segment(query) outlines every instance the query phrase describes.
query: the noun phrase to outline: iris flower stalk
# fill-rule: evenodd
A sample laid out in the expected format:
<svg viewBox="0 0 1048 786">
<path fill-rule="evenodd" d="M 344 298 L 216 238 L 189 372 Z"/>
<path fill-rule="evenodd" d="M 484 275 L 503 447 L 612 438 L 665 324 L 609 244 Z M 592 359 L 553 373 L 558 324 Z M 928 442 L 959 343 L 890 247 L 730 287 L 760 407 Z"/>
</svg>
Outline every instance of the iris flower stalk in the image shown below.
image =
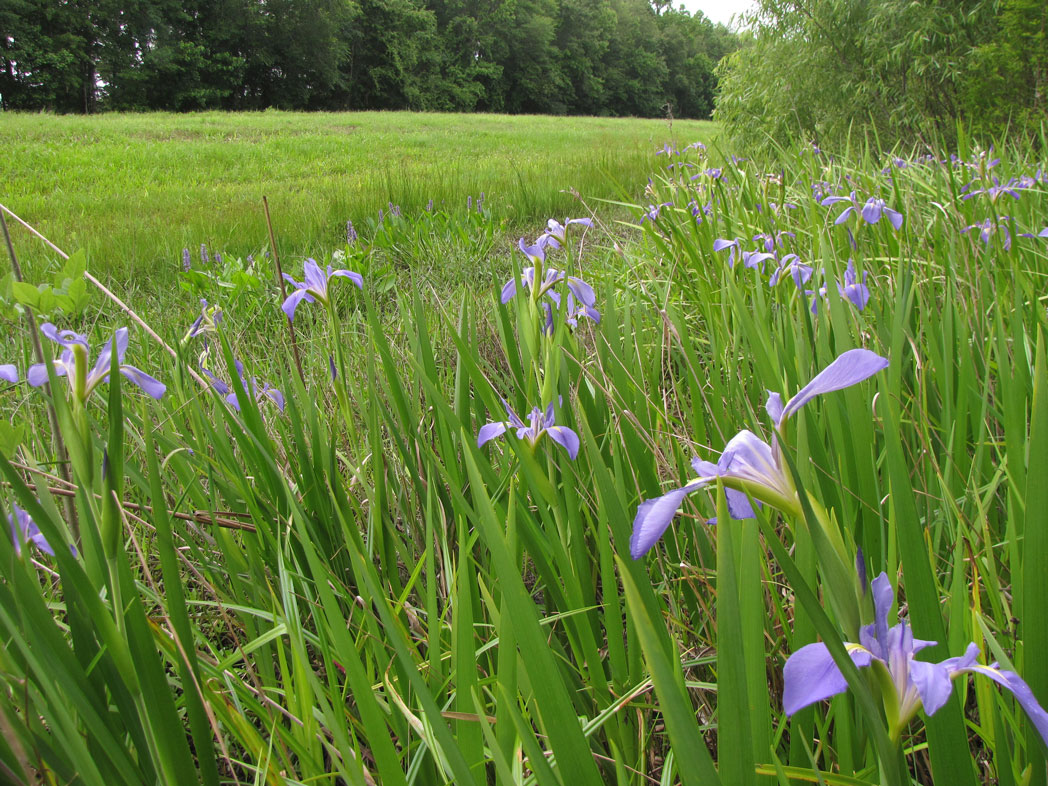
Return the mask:
<svg viewBox="0 0 1048 786">
<path fill-rule="evenodd" d="M 785 436 L 785 427 L 789 418 L 816 396 L 853 386 L 885 368 L 889 362 L 868 349 L 853 349 L 843 353 L 813 379 L 784 405 L 779 393 L 769 392 L 766 409 L 776 427 L 770 444 L 748 430 L 742 430 L 729 441 L 716 464 L 696 458 L 692 465 L 698 476 L 686 484 L 659 497 L 643 501 L 637 510 L 630 542 L 630 552 L 633 559 L 639 559 L 647 553 L 668 528 L 687 495 L 720 480 L 725 488 L 728 511 L 733 519 L 743 519 L 755 516 L 750 500 L 773 507 L 796 520 L 803 516 L 798 492 L 789 471 L 780 442 Z M 835 548 L 844 556 L 844 546 L 839 530 L 831 524 L 827 513 L 813 504 L 817 516 Z"/>
<path fill-rule="evenodd" d="M 930 716 L 945 705 L 951 694 L 953 680 L 970 673 L 983 675 L 1012 692 L 1044 741 L 1048 746 L 1048 715 L 1025 682 L 1016 673 L 999 669 L 996 664 L 985 666 L 975 662 L 980 650 L 975 643 L 970 643 L 962 656 L 949 658 L 937 663 L 916 660 L 914 656 L 923 649 L 937 643 L 914 638 L 907 620 L 888 628 L 888 614 L 894 602 L 894 592 L 886 573 L 882 573 L 872 583 L 875 621 L 860 630 L 858 643 L 844 643 L 849 656 L 857 667 L 870 670 L 882 698 L 891 739 L 897 744 L 910 721 L 921 708 Z M 802 647 L 791 655 L 785 664 L 783 704 L 786 714 L 791 715 L 808 706 L 847 691 L 848 685 L 825 644 L 818 642 Z"/>
</svg>

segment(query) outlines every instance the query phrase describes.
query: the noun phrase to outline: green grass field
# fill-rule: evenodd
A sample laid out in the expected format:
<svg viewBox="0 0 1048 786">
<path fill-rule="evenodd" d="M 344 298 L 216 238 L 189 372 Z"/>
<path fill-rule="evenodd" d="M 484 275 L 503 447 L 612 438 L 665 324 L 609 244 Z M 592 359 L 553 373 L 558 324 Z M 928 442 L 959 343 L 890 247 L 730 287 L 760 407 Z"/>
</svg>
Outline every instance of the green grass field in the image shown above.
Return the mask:
<svg viewBox="0 0 1048 786">
<path fill-rule="evenodd" d="M 671 137 L 682 141 L 709 140 L 717 128 L 712 123 L 627 119 L 385 113 L 305 114 L 266 112 L 251 114 L 155 114 L 84 117 L 16 114 L 0 116 L 0 200 L 65 250 L 87 249 L 93 270 L 138 285 L 145 270 L 153 281 L 165 280 L 165 264 L 178 268 L 183 248 L 209 248 L 243 256 L 268 244 L 260 197 L 268 197 L 281 252 L 291 257 L 315 254 L 343 240 L 347 219 L 360 226 L 393 203 L 407 213 L 420 212 L 432 199 L 436 209 L 465 212 L 467 199 L 484 193 L 487 208 L 514 231 L 551 216 L 581 211 L 573 190 L 596 207 L 595 200 L 638 196 L 651 168 L 653 151 Z M 37 250 L 16 232 L 17 249 L 31 259 Z"/>
</svg>

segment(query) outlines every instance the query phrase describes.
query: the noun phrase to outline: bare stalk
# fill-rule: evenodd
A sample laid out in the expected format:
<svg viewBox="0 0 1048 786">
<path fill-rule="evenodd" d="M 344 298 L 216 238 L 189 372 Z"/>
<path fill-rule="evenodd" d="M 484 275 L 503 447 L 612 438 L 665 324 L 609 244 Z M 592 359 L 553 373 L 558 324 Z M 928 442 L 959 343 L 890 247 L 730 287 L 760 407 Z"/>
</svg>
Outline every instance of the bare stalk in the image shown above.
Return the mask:
<svg viewBox="0 0 1048 786">
<path fill-rule="evenodd" d="M 263 194 L 262 199 L 268 230 L 271 250 L 277 275 L 277 280 L 281 290 L 282 301 L 287 299 L 286 287 L 275 239 L 267 198 Z M 288 327 L 295 364 L 301 381 L 305 382 L 296 338 L 292 320 L 288 319 Z"/>
</svg>

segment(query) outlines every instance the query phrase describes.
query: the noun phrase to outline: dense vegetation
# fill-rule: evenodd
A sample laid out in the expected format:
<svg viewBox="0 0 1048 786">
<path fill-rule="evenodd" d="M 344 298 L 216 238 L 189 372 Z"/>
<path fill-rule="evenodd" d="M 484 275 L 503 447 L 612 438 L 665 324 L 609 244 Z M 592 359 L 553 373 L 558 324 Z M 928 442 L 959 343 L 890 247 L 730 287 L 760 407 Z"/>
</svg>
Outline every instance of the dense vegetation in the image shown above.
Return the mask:
<svg viewBox="0 0 1048 786">
<path fill-rule="evenodd" d="M 717 116 L 751 152 L 795 137 L 818 143 L 840 145 L 849 134 L 869 134 L 885 149 L 898 142 L 953 143 L 960 128 L 988 140 L 1009 130 L 1035 129 L 1048 118 L 1048 5 L 1041 0 L 949 0 L 937 3 L 900 0 L 761 0 L 745 45 L 721 64 Z"/>
<path fill-rule="evenodd" d="M 709 118 L 716 85 L 713 68 L 735 45 L 735 36 L 700 15 L 643 0 L 365 0 L 195 0 L 185 3 L 162 0 L 69 0 L 0 0 L 0 108 L 71 112 L 114 110 L 392 109 Z"/>
<path fill-rule="evenodd" d="M 1025 148 L 906 157 L 786 150 L 774 172 L 673 139 L 654 144 L 627 221 L 611 224 L 581 201 L 549 223 L 536 221 L 512 253 L 500 241 L 499 201 L 389 209 L 309 251 L 321 266 L 285 253 L 286 292 L 277 287 L 258 221 L 254 260 L 211 243 L 120 292 L 171 347 L 170 355 L 139 326 L 96 363 L 97 349 L 131 318 L 86 288 L 82 253 L 10 291 L 38 325 L 9 314 L 11 341 L 0 362 L 0 504 L 12 538 L 0 537 L 0 774 L 11 783 L 316 784 L 764 784 L 1045 784 L 1048 619 L 1048 350 L 1045 162 Z M 58 257 L 16 227 L 23 258 Z M 31 336 L 55 362 L 48 395 Z M 87 271 L 108 280 L 114 258 L 93 256 Z M 128 220 L 152 196 L 136 190 Z"/>
</svg>

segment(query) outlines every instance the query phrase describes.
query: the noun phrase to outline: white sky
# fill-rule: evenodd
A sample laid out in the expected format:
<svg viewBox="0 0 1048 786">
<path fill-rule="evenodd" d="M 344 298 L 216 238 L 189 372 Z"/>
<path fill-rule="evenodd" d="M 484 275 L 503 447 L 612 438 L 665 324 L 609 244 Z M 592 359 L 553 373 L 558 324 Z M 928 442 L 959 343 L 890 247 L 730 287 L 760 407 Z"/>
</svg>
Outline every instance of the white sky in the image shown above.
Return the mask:
<svg viewBox="0 0 1048 786">
<path fill-rule="evenodd" d="M 735 14 L 752 10 L 754 4 L 753 0 L 674 0 L 674 5 L 682 4 L 692 13 L 700 11 L 713 22 L 727 25 L 731 24 L 731 17 Z M 732 25 L 733 29 L 738 29 L 739 24 Z"/>
</svg>

